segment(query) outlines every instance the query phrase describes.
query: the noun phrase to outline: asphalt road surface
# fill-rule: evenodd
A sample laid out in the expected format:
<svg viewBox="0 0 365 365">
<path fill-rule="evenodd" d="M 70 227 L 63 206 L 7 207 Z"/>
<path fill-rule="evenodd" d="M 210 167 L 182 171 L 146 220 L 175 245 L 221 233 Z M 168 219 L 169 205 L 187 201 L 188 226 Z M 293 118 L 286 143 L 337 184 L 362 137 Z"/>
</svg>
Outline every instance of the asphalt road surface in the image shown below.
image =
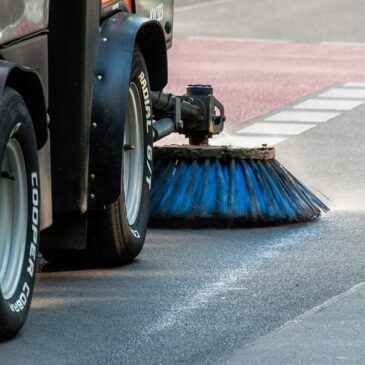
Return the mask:
<svg viewBox="0 0 365 365">
<path fill-rule="evenodd" d="M 314 190 L 330 207 L 332 211 L 315 223 L 267 228 L 223 230 L 150 230 L 141 257 L 131 265 L 117 269 L 49 272 L 39 275 L 29 319 L 21 334 L 14 340 L 0 345 L 0 364 L 206 364 L 229 362 L 233 357 L 255 363 L 255 353 L 245 352 L 246 347 L 314 308 L 365 281 L 365 191 L 364 142 L 365 80 L 365 45 L 352 43 L 365 41 L 365 4 L 360 1 L 345 2 L 340 0 L 328 1 L 177 1 L 175 41 L 170 63 L 173 76 L 168 87 L 180 90 L 189 78 L 195 80 L 206 77 L 213 83 L 230 111 L 226 134 L 217 143 L 226 139 L 239 143 L 257 139 L 261 141 L 275 141 L 279 160 L 292 172 Z M 272 120 L 283 118 L 288 115 L 294 119 L 284 134 L 272 131 Z M 360 349 L 356 359 L 365 358 L 365 350 Z M 341 362 L 340 358 L 327 359 L 329 363 Z M 336 111 L 331 100 L 343 107 Z"/>
</svg>

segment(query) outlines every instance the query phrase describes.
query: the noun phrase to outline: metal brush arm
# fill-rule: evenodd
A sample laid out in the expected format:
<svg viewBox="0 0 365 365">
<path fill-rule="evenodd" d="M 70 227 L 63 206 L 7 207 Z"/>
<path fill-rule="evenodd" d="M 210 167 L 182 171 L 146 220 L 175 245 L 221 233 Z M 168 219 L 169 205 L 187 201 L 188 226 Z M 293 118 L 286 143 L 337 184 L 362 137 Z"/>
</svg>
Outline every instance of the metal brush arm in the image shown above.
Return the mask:
<svg viewBox="0 0 365 365">
<path fill-rule="evenodd" d="M 225 118 L 223 105 L 213 96 L 213 88 L 209 85 L 189 85 L 187 88 L 187 95 L 177 96 L 170 93 L 156 92 L 151 92 L 154 113 L 154 117 L 157 119 L 154 123 L 154 137 L 156 141 L 174 132 L 186 135 L 192 145 L 208 145 L 208 139 L 222 131 L 224 126 Z"/>
<path fill-rule="evenodd" d="M 154 142 L 155 142 L 175 132 L 179 132 L 184 126 L 184 120 L 202 120 L 203 117 L 200 112 L 200 108 L 181 98 L 171 94 L 160 92 L 151 92 L 152 101 L 155 114 L 162 118 L 153 122 L 154 138 Z"/>
<path fill-rule="evenodd" d="M 153 121 L 152 128 L 153 126 L 153 141 L 155 142 L 175 132 L 176 132 L 175 123 L 174 119 L 168 118 L 163 118 L 156 121 Z"/>
<path fill-rule="evenodd" d="M 190 101 L 188 97 L 179 97 L 169 93 L 157 92 L 151 92 L 152 101 L 154 109 L 158 110 L 158 112 L 166 114 L 170 116 L 176 116 L 175 113 L 176 104 L 180 101 L 181 111 L 181 119 L 201 119 L 202 117 L 201 110 L 198 105 L 194 105 L 190 102 L 194 100 L 193 99 Z"/>
</svg>

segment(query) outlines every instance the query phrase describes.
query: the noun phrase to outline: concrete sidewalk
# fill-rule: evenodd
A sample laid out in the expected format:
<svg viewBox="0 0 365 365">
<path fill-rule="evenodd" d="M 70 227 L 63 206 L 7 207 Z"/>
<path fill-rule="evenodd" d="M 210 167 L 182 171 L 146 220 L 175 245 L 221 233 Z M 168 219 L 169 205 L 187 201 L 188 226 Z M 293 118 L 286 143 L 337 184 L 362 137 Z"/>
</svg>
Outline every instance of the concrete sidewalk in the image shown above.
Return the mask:
<svg viewBox="0 0 365 365">
<path fill-rule="evenodd" d="M 267 335 L 260 338 L 251 344 L 235 352 L 232 356 L 223 358 L 220 363 L 225 365 L 242 364 L 359 364 L 365 364 L 365 281 L 353 287 L 344 293 L 330 299 L 319 306 L 314 308 Z"/>
</svg>

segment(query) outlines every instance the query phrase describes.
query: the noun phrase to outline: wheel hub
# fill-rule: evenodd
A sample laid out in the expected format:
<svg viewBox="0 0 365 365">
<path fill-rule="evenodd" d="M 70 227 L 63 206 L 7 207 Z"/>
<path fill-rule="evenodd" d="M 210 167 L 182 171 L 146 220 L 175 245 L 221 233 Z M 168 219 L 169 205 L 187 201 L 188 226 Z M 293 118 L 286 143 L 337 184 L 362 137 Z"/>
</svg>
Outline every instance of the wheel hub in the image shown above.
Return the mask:
<svg viewBox="0 0 365 365">
<path fill-rule="evenodd" d="M 123 172 L 123 180 L 125 200 L 125 204 L 127 213 L 127 217 L 129 225 L 133 225 L 137 219 L 141 201 L 143 178 L 144 145 L 143 134 L 143 117 L 141 107 L 141 100 L 137 86 L 133 83 L 130 84 L 128 98 L 128 109 L 125 121 L 124 130 Z"/>
<path fill-rule="evenodd" d="M 12 138 L 8 142 L 4 153 L 4 157 L 1 168 L 0 185 L 0 287 L 5 300 L 12 297 L 18 285 L 23 265 L 27 232 L 27 214 L 28 210 L 27 195 L 27 185 L 25 164 L 21 146 L 16 140 Z"/>
</svg>

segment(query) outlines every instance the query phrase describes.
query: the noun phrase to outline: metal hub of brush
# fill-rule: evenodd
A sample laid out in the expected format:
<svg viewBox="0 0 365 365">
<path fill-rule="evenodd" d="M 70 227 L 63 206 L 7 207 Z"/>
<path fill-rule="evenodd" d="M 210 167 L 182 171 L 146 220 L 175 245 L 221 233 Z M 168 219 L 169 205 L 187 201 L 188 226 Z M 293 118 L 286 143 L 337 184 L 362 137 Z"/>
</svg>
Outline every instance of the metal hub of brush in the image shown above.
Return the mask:
<svg viewBox="0 0 365 365">
<path fill-rule="evenodd" d="M 316 220 L 324 212 L 328 211 L 328 207 L 322 202 L 275 159 L 275 151 L 273 147 L 246 148 L 222 146 L 218 147 L 208 145 L 209 138 L 222 131 L 225 119 L 223 106 L 213 96 L 213 89 L 208 86 L 197 85 L 189 87 L 185 96 L 178 98 L 168 94 L 157 93 L 153 96 L 155 112 L 163 117 L 162 122 L 154 124 L 156 140 L 167 133 L 166 127 L 170 117 L 170 130 L 179 132 L 189 138 L 190 145 L 154 147 L 154 175 L 150 225 L 157 227 L 238 227 L 281 224 Z"/>
</svg>

